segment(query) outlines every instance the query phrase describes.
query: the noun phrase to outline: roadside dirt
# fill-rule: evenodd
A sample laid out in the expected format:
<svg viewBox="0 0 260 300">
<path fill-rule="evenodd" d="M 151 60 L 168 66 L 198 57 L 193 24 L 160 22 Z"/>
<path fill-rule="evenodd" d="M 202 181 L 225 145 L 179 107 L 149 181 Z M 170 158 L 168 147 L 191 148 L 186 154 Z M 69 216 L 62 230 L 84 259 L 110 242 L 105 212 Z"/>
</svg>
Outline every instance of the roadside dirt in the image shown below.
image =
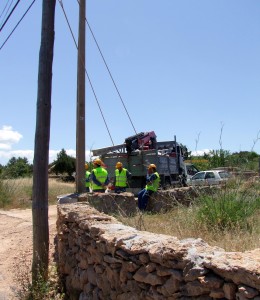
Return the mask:
<svg viewBox="0 0 260 300">
<path fill-rule="evenodd" d="M 4 300 L 17 299 L 16 293 L 19 288 L 19 285 L 14 278 L 18 276 L 20 272 L 25 272 L 24 270 L 28 269 L 27 266 L 31 267 L 32 249 L 32 213 L 31 209 L 21 210 L 16 209 L 14 210 L 6 211 L 0 210 L 0 300 Z M 49 207 L 49 221 L 50 243 L 50 257 L 54 250 L 54 238 L 56 234 L 57 205 L 53 205 Z"/>
</svg>

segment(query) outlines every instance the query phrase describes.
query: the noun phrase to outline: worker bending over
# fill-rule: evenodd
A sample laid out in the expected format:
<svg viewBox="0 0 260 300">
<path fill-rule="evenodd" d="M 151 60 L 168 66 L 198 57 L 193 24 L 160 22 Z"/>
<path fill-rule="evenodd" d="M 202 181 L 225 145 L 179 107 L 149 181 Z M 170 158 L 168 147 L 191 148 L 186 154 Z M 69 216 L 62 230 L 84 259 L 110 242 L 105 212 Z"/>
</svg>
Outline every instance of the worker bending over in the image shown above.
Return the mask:
<svg viewBox="0 0 260 300">
<path fill-rule="evenodd" d="M 109 180 L 108 173 L 106 169 L 102 167 L 103 163 L 102 162 L 100 159 L 95 159 L 93 162 L 94 169 L 92 170 L 90 179 L 92 183 L 92 188 L 93 192 L 97 192 L 104 193 L 106 189 L 109 182 Z"/>
<path fill-rule="evenodd" d="M 127 192 L 126 191 L 126 187 L 128 186 L 128 179 L 130 179 L 132 175 L 126 168 L 123 168 L 123 164 L 121 162 L 117 162 L 115 168 L 116 166 L 114 181 L 115 193 Z"/>
<path fill-rule="evenodd" d="M 160 177 L 156 170 L 156 165 L 154 164 L 150 164 L 148 167 L 148 171 L 146 179 L 146 184 L 145 188 L 138 193 L 138 206 L 141 211 L 143 211 L 146 209 L 148 202 L 149 198 L 153 193 L 157 191 L 160 183 Z"/>
</svg>

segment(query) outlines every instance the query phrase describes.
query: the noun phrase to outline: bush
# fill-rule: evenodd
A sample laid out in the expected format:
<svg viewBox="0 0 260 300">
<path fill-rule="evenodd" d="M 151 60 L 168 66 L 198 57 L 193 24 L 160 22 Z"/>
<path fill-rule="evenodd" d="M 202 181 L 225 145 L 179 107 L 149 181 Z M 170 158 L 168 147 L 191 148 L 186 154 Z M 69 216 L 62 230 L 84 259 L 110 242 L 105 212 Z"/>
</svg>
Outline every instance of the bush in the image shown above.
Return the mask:
<svg viewBox="0 0 260 300">
<path fill-rule="evenodd" d="M 213 229 L 220 229 L 218 230 L 230 229 L 238 227 L 241 229 L 250 229 L 250 218 L 260 207 L 260 198 L 256 194 L 248 193 L 244 191 L 234 190 L 229 190 L 225 189 L 225 190 L 215 194 L 211 195 L 207 195 L 201 196 L 199 200 L 199 204 L 197 214 L 198 221 L 205 224 Z"/>
</svg>

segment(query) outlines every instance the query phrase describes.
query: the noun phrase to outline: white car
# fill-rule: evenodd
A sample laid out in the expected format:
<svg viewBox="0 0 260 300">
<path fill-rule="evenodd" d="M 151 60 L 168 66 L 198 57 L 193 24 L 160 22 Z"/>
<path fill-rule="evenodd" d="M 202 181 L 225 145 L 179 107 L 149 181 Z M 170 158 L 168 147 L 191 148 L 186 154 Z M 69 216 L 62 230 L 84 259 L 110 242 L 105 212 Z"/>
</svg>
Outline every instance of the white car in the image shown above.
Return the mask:
<svg viewBox="0 0 260 300">
<path fill-rule="evenodd" d="M 229 179 L 231 178 L 231 174 L 228 172 L 224 170 L 208 170 L 206 171 L 200 171 L 190 178 L 189 184 L 193 186 L 198 185 L 218 185 L 225 182 Z"/>
</svg>

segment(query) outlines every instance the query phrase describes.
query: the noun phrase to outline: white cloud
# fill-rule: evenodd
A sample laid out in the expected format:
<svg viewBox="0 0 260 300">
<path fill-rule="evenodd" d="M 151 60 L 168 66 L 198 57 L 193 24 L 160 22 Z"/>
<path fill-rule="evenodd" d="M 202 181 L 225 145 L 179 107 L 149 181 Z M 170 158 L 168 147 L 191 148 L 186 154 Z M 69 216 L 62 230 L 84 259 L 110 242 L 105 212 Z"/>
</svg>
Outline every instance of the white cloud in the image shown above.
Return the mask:
<svg viewBox="0 0 260 300">
<path fill-rule="evenodd" d="M 9 160 L 13 157 L 17 158 L 20 157 L 24 158 L 25 157 L 27 158 L 29 163 L 31 164 L 33 163 L 34 155 L 34 151 L 32 150 L 22 150 L 4 151 L 0 150 L 0 164 L 4 165 L 7 164 Z M 49 163 L 50 163 L 57 159 L 57 154 L 62 150 L 50 150 L 49 153 Z M 76 157 L 76 151 L 72 149 L 67 150 L 65 149 L 67 155 L 74 157 Z M 89 150 L 85 151 L 86 161 L 88 161 L 91 159 L 91 155 Z"/>
<path fill-rule="evenodd" d="M 11 151 L 0 151 L 0 163 L 3 164 L 7 163 L 12 157 L 16 157 L 16 158 L 20 157 L 24 158 L 25 157 L 27 158 L 29 163 L 32 163 L 33 159 L 33 150 L 15 150 Z"/>
<path fill-rule="evenodd" d="M 5 124 L 0 131 L 0 149 L 11 149 L 12 145 L 19 142 L 20 140 L 23 136 L 18 132 L 13 130 L 11 126 L 6 126 Z"/>
<path fill-rule="evenodd" d="M 0 149 L 6 150 L 10 150 L 11 149 L 11 145 L 9 144 L 0 143 Z"/>
<path fill-rule="evenodd" d="M 210 149 L 201 149 L 203 150 L 192 151 L 191 154 L 193 156 L 203 156 L 205 152 L 205 154 L 210 154 L 208 153 L 212 150 Z"/>
</svg>

